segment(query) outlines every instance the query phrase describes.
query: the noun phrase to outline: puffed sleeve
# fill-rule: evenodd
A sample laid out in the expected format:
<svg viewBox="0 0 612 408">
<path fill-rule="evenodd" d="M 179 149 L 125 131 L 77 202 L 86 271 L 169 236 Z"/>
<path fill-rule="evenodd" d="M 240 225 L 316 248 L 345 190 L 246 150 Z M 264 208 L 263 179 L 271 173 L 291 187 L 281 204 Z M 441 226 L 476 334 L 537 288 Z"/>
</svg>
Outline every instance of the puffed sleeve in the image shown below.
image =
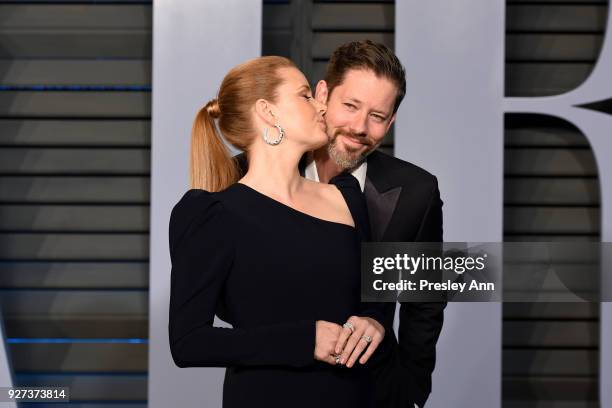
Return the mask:
<svg viewBox="0 0 612 408">
<path fill-rule="evenodd" d="M 315 321 L 292 321 L 245 329 L 213 327 L 214 316 L 228 275 L 232 268 L 235 250 L 232 221 L 216 193 L 193 189 L 188 191 L 172 210 L 169 229 L 170 253 L 172 265 L 171 278 L 169 322 L 169 340 L 171 355 L 176 365 L 180 367 L 211 366 L 219 367 L 243 365 L 281 365 L 299 367 L 313 363 L 316 331 Z"/>
</svg>

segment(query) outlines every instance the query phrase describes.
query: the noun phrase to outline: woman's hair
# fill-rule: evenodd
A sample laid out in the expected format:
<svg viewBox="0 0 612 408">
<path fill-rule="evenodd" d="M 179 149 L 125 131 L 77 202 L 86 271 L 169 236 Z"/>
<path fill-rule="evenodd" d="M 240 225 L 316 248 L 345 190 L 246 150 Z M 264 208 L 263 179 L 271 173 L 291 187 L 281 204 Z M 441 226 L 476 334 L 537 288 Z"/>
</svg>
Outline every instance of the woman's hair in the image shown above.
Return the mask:
<svg viewBox="0 0 612 408">
<path fill-rule="evenodd" d="M 239 150 L 247 150 L 252 141 L 255 131 L 252 121 L 252 108 L 258 99 L 265 99 L 273 103 L 277 101 L 277 88 L 283 82 L 278 72 L 280 68 L 296 67 L 289 59 L 277 56 L 266 56 L 250 60 L 235 67 L 225 76 L 220 87 L 217 98 L 211 100 L 198 112 L 193 124 L 191 139 L 190 178 L 191 187 L 211 191 L 220 191 L 237 181 L 240 174 L 237 162 L 231 155 L 216 127 L 214 120 L 217 119 L 218 128 L 227 141 Z"/>
</svg>

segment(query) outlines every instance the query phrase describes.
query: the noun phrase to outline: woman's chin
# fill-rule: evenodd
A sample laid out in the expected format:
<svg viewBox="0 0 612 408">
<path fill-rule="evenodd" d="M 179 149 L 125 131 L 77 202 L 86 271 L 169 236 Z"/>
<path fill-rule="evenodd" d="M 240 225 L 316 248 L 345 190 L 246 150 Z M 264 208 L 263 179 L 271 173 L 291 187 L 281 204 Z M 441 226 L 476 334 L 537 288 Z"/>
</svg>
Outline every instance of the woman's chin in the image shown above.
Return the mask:
<svg viewBox="0 0 612 408">
<path fill-rule="evenodd" d="M 327 134 L 323 132 L 319 133 L 317 131 L 316 138 L 316 146 L 311 150 L 315 150 L 326 145 L 328 143 L 328 139 Z"/>
</svg>

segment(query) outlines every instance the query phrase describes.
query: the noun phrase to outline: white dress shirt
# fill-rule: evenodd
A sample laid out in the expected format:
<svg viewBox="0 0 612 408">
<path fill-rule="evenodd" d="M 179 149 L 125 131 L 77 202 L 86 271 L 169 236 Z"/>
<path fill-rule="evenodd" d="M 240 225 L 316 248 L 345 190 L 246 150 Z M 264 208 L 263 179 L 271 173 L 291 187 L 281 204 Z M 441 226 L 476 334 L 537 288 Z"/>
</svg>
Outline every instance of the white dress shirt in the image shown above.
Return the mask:
<svg viewBox="0 0 612 408">
<path fill-rule="evenodd" d="M 365 182 L 367 170 L 367 161 L 364 160 L 361 164 L 350 172 L 358 181 L 362 192 L 364 191 L 365 186 Z M 315 161 L 311 159 L 305 169 L 305 178 L 315 181 L 320 182 L 317 169 Z M 419 408 L 419 406 L 415 403 L 413 408 Z"/>
<path fill-rule="evenodd" d="M 362 192 L 364 191 L 367 168 L 367 161 L 364 160 L 359 166 L 353 169 L 350 173 L 356 178 L 359 183 Z M 319 182 L 320 181 L 315 161 L 311 159 L 311 160 L 305 169 L 305 178 L 315 181 Z"/>
</svg>

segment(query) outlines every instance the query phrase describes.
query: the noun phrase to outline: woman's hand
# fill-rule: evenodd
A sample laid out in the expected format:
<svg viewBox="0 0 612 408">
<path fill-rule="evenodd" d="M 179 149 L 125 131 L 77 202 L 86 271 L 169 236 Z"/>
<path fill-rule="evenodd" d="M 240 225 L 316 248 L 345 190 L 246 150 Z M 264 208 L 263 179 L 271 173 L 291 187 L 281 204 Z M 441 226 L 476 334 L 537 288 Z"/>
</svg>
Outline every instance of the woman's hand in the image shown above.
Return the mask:
<svg viewBox="0 0 612 408">
<path fill-rule="evenodd" d="M 333 351 L 336 355 L 341 353 L 340 364 L 346 364 L 346 367 L 352 367 L 360 356 L 359 362 L 364 365 L 382 341 L 385 334 L 385 329 L 379 322 L 372 318 L 368 317 L 351 316 L 341 330 L 341 333 L 335 346 Z"/>
<path fill-rule="evenodd" d="M 336 359 L 334 356 L 334 350 L 340 335 L 343 329 L 340 325 L 328 321 L 318 320 L 316 323 L 316 336 L 314 356 L 316 360 L 326 362 L 335 365 L 337 364 Z"/>
</svg>

